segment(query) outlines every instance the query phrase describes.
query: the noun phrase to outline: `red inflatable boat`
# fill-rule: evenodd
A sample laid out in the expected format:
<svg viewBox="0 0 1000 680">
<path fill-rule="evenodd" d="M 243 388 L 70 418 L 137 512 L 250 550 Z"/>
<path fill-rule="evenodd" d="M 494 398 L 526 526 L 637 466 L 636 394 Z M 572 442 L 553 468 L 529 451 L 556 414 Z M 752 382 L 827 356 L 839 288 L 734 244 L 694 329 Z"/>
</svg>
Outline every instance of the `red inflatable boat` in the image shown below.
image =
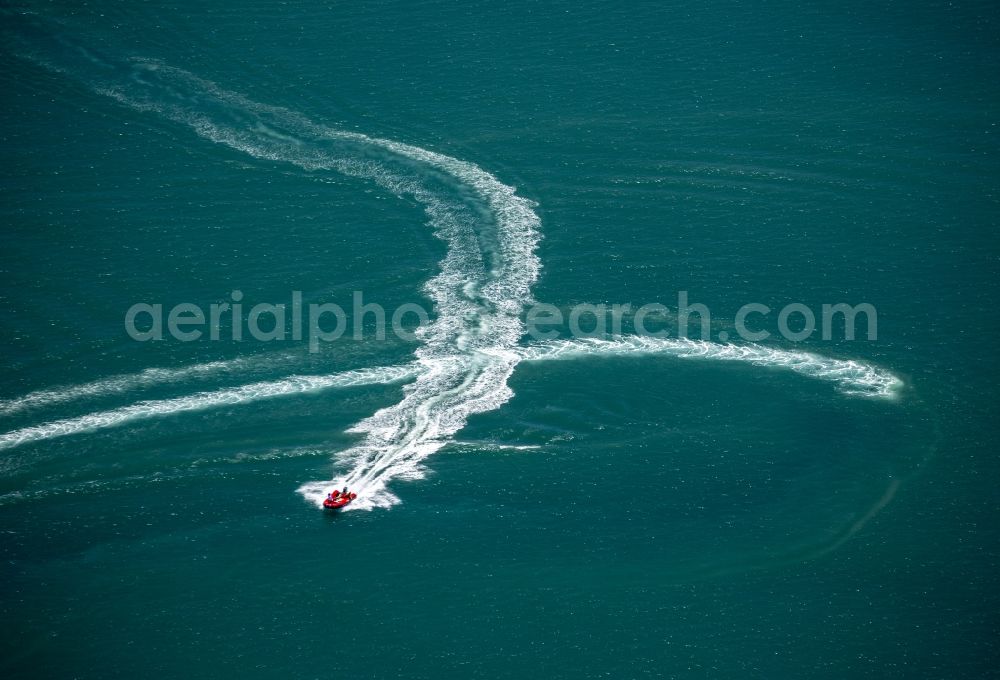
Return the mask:
<svg viewBox="0 0 1000 680">
<path fill-rule="evenodd" d="M 340 509 L 352 502 L 357 497 L 356 493 L 341 494 L 339 491 L 335 491 L 326 498 L 323 503 L 323 507 L 327 509 Z"/>
</svg>

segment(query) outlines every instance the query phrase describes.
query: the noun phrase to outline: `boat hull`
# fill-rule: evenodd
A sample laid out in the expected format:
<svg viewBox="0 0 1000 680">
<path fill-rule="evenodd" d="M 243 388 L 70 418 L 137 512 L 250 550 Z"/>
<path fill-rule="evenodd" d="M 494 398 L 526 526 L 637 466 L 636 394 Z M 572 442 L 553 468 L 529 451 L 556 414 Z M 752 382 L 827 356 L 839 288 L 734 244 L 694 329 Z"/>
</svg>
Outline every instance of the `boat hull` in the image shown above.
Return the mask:
<svg viewBox="0 0 1000 680">
<path fill-rule="evenodd" d="M 324 500 L 323 505 L 324 509 L 331 510 L 338 510 L 350 504 L 356 496 L 352 495 L 348 497 L 340 497 L 333 499 L 329 499 Z"/>
</svg>

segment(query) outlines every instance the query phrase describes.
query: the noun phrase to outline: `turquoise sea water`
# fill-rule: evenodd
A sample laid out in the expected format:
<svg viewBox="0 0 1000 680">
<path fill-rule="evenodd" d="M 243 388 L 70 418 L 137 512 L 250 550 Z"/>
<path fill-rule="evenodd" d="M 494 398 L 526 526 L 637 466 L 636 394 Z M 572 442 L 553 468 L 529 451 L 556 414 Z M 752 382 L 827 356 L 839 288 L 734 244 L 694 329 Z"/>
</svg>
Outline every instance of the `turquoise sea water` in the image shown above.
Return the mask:
<svg viewBox="0 0 1000 680">
<path fill-rule="evenodd" d="M 998 117 L 996 12 L 988 3 L 692 4 L 211 3 L 196 6 L 52 3 L 3 9 L 2 197 L 0 407 L 0 672 L 6 677 L 435 677 L 983 677 L 997 667 L 996 357 Z M 134 342 L 122 323 L 131 304 L 229 303 L 238 289 L 244 303 L 333 302 L 349 308 L 354 290 L 390 309 L 415 301 L 433 312 L 418 340 L 335 340 L 310 353 L 306 341 L 234 341 L 225 323 L 221 340 Z M 568 310 L 579 303 L 677 304 L 678 290 L 712 309 L 712 336 L 704 346 L 616 344 L 555 346 L 520 337 L 530 299 Z M 767 339 L 741 362 L 723 341 L 741 305 L 831 304 L 868 302 L 878 310 L 878 340 Z M 324 515 L 314 501 L 344 479 L 363 491 L 356 511 Z"/>
</svg>

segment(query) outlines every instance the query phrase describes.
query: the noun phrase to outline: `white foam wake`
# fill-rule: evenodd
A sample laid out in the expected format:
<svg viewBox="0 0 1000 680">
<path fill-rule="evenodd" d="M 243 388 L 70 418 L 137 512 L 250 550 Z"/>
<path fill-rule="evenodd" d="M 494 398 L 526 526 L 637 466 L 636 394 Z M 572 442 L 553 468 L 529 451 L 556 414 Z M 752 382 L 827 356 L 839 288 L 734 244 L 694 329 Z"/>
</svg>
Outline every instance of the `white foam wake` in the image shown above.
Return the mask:
<svg viewBox="0 0 1000 680">
<path fill-rule="evenodd" d="M 16 398 L 0 401 L 0 415 L 13 415 L 21 412 L 80 400 L 97 398 L 124 393 L 157 385 L 209 378 L 222 374 L 239 372 L 250 369 L 260 369 L 260 358 L 238 358 L 231 360 L 210 362 L 175 368 L 148 368 L 134 374 L 117 375 L 84 384 L 63 386 L 38 390 Z"/>
<path fill-rule="evenodd" d="M 336 456 L 341 474 L 333 479 L 306 483 L 298 491 L 318 505 L 333 487 L 347 484 L 360 495 L 351 508 L 387 506 L 399 501 L 386 488 L 392 479 L 421 477 L 421 462 L 450 441 L 470 415 L 496 409 L 513 395 L 506 382 L 520 361 L 565 358 L 593 353 L 659 353 L 743 361 L 758 365 L 782 365 L 804 374 L 835 381 L 842 387 L 877 394 L 888 389 L 887 374 L 867 365 L 760 347 L 631 339 L 604 343 L 570 341 L 529 348 L 517 346 L 524 331 L 522 316 L 540 267 L 536 254 L 539 221 L 532 204 L 479 166 L 422 148 L 321 126 L 294 112 L 257 103 L 186 72 L 144 59 L 125 63 L 102 59 L 90 50 L 86 61 L 79 59 L 80 50 L 57 45 L 39 57 L 37 48 L 23 50 L 30 59 L 85 82 L 93 89 L 139 111 L 151 112 L 188 127 L 203 138 L 257 158 L 295 165 L 322 181 L 331 171 L 369 180 L 397 195 L 407 195 L 422 204 L 435 235 L 448 247 L 437 274 L 423 288 L 435 305 L 437 318 L 419 330 L 415 366 L 400 370 L 416 379 L 404 388 L 404 399 L 355 425 L 351 430 L 363 436 L 358 444 Z M 0 447 L 159 414 L 317 389 L 315 379 L 298 378 L 160 402 L 144 402 L 113 411 L 22 429 L 0 437 Z"/>
<path fill-rule="evenodd" d="M 688 339 L 658 338 L 646 336 L 630 336 L 609 340 L 597 339 L 556 340 L 521 349 L 522 358 L 530 361 L 570 359 L 596 355 L 601 356 L 655 354 L 686 358 L 742 362 L 758 366 L 788 369 L 809 377 L 834 383 L 843 393 L 861 396 L 888 398 L 897 394 L 903 382 L 891 372 L 862 361 L 831 358 L 807 352 L 779 349 L 754 344 L 736 345 Z"/>
<path fill-rule="evenodd" d="M 516 353 L 502 354 L 504 349 L 514 348 L 523 334 L 522 314 L 540 267 L 535 254 L 539 223 L 531 202 L 516 195 L 515 190 L 473 164 L 410 145 L 320 126 L 295 113 L 253 102 L 185 72 L 144 60 L 134 65 L 144 84 L 163 83 L 152 91 L 118 86 L 101 89 L 107 94 L 138 109 L 155 111 L 192 127 L 201 136 L 260 158 L 291 163 L 317 174 L 329 170 L 368 179 L 398 195 L 409 195 L 423 205 L 435 235 L 447 244 L 447 254 L 423 289 L 434 303 L 438 318 L 420 329 L 416 358 L 421 370 L 399 404 L 380 411 L 351 429 L 364 436 L 358 445 L 338 455 L 338 462 L 349 469 L 340 478 L 303 484 L 299 492 L 319 506 L 329 490 L 345 481 L 361 496 L 352 508 L 387 506 L 398 501 L 385 487 L 393 478 L 421 476 L 420 462 L 445 444 L 471 414 L 496 409 L 513 395 L 506 383 L 519 359 Z M 196 93 L 199 109 L 193 112 L 176 92 Z M 163 92 L 173 93 L 165 103 L 159 96 Z"/>
<path fill-rule="evenodd" d="M 275 397 L 313 392 L 329 389 L 396 382 L 411 378 L 416 374 L 416 367 L 412 365 L 355 370 L 329 375 L 313 375 L 292 376 L 281 380 L 255 383 L 233 388 L 207 392 L 172 399 L 143 401 L 117 409 L 93 413 L 78 417 L 57 420 L 16 430 L 0 435 L 0 449 L 6 449 L 32 442 L 117 426 L 129 422 L 230 405 L 237 405 Z"/>
<path fill-rule="evenodd" d="M 393 477 L 419 475 L 418 463 L 464 425 L 467 415 L 496 408 L 512 395 L 505 384 L 518 360 L 516 353 L 505 357 L 480 353 L 476 349 L 514 347 L 523 333 L 521 314 L 540 266 L 533 252 L 538 238 L 538 221 L 531 202 L 516 195 L 515 190 L 473 164 L 410 145 L 320 126 L 291 111 L 258 103 L 183 71 L 153 61 L 136 59 L 124 64 L 87 49 L 88 59 L 81 61 L 77 47 L 35 37 L 36 44 L 24 46 L 21 53 L 35 62 L 86 83 L 90 88 L 138 111 L 154 113 L 188 127 L 202 137 L 257 158 L 296 165 L 322 181 L 330 171 L 370 180 L 396 195 L 407 195 L 422 204 L 435 235 L 446 243 L 447 254 L 424 289 L 435 305 L 437 318 L 420 329 L 416 359 L 422 370 L 413 384 L 406 386 L 404 401 L 361 422 L 353 430 L 364 435 L 360 444 L 339 457 L 353 466 L 346 474 L 363 497 L 354 507 L 390 504 L 395 499 L 383 490 Z M 302 494 L 319 502 L 331 481 L 303 485 Z M 147 405 L 123 408 L 114 418 L 119 419 L 146 412 Z M 74 419 L 68 428 L 94 426 L 95 420 Z M 39 432 L 26 428 L 7 437 L 38 437 Z M 43 426 L 44 432 L 67 429 L 67 423 Z"/>
</svg>

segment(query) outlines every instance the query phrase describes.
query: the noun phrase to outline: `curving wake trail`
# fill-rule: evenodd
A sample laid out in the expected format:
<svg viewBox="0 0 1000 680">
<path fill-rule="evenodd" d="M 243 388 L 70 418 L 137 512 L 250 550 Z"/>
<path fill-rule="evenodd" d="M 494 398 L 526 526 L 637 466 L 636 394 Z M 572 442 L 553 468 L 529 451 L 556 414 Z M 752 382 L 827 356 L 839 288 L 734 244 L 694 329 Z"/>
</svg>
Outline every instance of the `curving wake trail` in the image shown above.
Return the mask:
<svg viewBox="0 0 1000 680">
<path fill-rule="evenodd" d="M 213 378 L 220 375 L 235 374 L 257 369 L 264 363 L 288 362 L 288 357 L 270 358 L 253 357 L 203 363 L 176 368 L 148 368 L 134 374 L 116 375 L 83 384 L 37 390 L 17 398 L 0 400 L 0 416 L 8 416 L 61 404 L 125 393 L 159 385 Z"/>
<path fill-rule="evenodd" d="M 660 355 L 686 359 L 698 359 L 742 363 L 771 368 L 782 368 L 811 378 L 833 383 L 842 393 L 855 396 L 891 398 L 897 395 L 903 381 L 889 371 L 862 361 L 831 358 L 809 352 L 779 349 L 755 344 L 740 345 L 682 338 L 661 338 L 649 336 L 629 336 L 610 339 L 598 339 L 556 340 L 521 349 L 521 356 L 528 361 L 576 359 L 589 356 Z"/>
<path fill-rule="evenodd" d="M 134 421 L 166 417 L 175 414 L 243 404 L 276 397 L 311 393 L 329 389 L 392 383 L 412 378 L 416 372 L 412 364 L 342 372 L 337 374 L 290 376 L 280 380 L 254 383 L 238 387 L 197 393 L 192 395 L 168 399 L 141 401 L 121 408 L 52 421 L 11 431 L 0 435 L 0 450 L 11 448 L 33 442 L 114 427 Z"/>
<path fill-rule="evenodd" d="M 534 250 L 538 240 L 538 218 L 531 203 L 476 165 L 413 146 L 321 126 L 292 111 L 255 102 L 182 70 L 144 59 L 116 60 L 58 37 L 39 17 L 20 16 L 20 29 L 7 42 L 23 57 L 53 71 L 62 73 L 137 111 L 152 113 L 193 130 L 199 136 L 256 158 L 295 165 L 321 180 L 329 171 L 369 180 L 399 196 L 407 195 L 422 204 L 434 233 L 447 244 L 447 254 L 423 290 L 436 306 L 437 318 L 419 330 L 416 363 L 420 371 L 399 404 L 381 411 L 352 428 L 363 436 L 357 446 L 338 455 L 351 468 L 345 477 L 360 495 L 358 507 L 385 506 L 397 501 L 384 487 L 391 478 L 420 476 L 419 461 L 438 449 L 475 413 L 495 409 L 513 395 L 505 383 L 519 360 L 516 352 L 500 355 L 495 351 L 515 347 L 523 333 L 522 312 L 540 268 Z M 80 424 L 54 423 L 7 434 L 11 444 L 94 423 L 93 418 Z M 319 481 L 303 485 L 299 492 L 319 504 L 332 481 Z M 117 421 L 145 411 L 137 404 L 112 417 Z"/>
<path fill-rule="evenodd" d="M 255 102 L 187 72 L 148 59 L 114 60 L 50 36 L 35 24 L 9 42 L 22 57 L 70 77 L 136 111 L 147 112 L 186 127 L 203 138 L 258 159 L 293 165 L 321 181 L 331 172 L 369 180 L 397 196 L 409 196 L 423 206 L 429 226 L 448 248 L 437 274 L 424 285 L 424 292 L 434 303 L 437 318 L 417 331 L 419 343 L 413 364 L 331 376 L 299 377 L 160 402 L 141 402 L 112 411 L 38 425 L 0 435 L 0 448 L 159 415 L 343 385 L 393 381 L 412 377 L 401 401 L 356 424 L 350 431 L 360 435 L 357 445 L 336 455 L 339 477 L 303 484 L 297 491 L 320 507 L 327 492 L 346 483 L 360 495 L 350 508 L 387 507 L 399 501 L 386 487 L 391 480 L 421 478 L 423 460 L 447 444 L 472 415 L 496 409 L 514 395 L 506 383 L 520 361 L 569 358 L 591 354 L 653 353 L 784 366 L 804 374 L 836 382 L 846 391 L 886 396 L 895 378 L 867 365 L 754 346 L 746 347 L 664 340 L 564 341 L 529 347 L 519 345 L 525 329 L 522 319 L 541 266 L 535 252 L 539 237 L 539 219 L 532 203 L 476 165 L 418 147 L 322 126 L 292 111 Z M 5 405 L 15 411 L 42 398 L 30 397 Z"/>
<path fill-rule="evenodd" d="M 786 369 L 814 379 L 833 383 L 843 394 L 876 398 L 895 398 L 903 382 L 891 372 L 865 362 L 831 358 L 812 353 L 771 348 L 758 345 L 731 345 L 694 340 L 632 336 L 606 340 L 599 339 L 559 340 L 507 349 L 493 347 L 475 350 L 475 355 L 439 356 L 407 364 L 354 370 L 330 375 L 301 375 L 169 399 L 140 401 L 132 405 L 26 427 L 0 435 L 0 450 L 34 442 L 119 426 L 131 422 L 170 416 L 178 413 L 245 404 L 272 398 L 367 385 L 386 384 L 418 378 L 423 390 L 437 391 L 439 401 L 456 400 L 468 402 L 477 389 L 470 389 L 470 383 L 484 376 L 473 365 L 509 363 L 510 371 L 521 361 L 536 362 L 601 357 L 654 355 L 685 359 L 747 363 L 771 369 Z M 157 383 L 163 378 L 171 381 L 198 378 L 208 364 L 176 369 L 147 369 L 157 372 L 118 376 L 103 381 L 31 394 L 20 399 L 38 399 L 40 394 L 61 403 L 120 391 L 123 384 L 130 390 Z M 391 409 L 384 409 L 351 430 L 387 440 L 399 435 L 399 426 L 408 423 L 410 444 L 421 438 L 435 441 L 425 455 L 437 450 L 454 432 L 434 429 L 432 420 L 404 419 L 399 411 L 406 401 Z M 368 483 L 374 476 L 391 468 L 402 477 L 404 459 L 382 457 L 375 463 L 381 448 L 365 450 L 360 445 L 341 455 L 348 461 L 351 454 L 371 465 L 355 469 L 355 475 L 345 479 L 353 483 Z M 466 376 L 456 391 L 442 383 L 442 377 L 452 372 Z M 492 408 L 491 403 L 485 403 L 474 412 Z"/>
</svg>

